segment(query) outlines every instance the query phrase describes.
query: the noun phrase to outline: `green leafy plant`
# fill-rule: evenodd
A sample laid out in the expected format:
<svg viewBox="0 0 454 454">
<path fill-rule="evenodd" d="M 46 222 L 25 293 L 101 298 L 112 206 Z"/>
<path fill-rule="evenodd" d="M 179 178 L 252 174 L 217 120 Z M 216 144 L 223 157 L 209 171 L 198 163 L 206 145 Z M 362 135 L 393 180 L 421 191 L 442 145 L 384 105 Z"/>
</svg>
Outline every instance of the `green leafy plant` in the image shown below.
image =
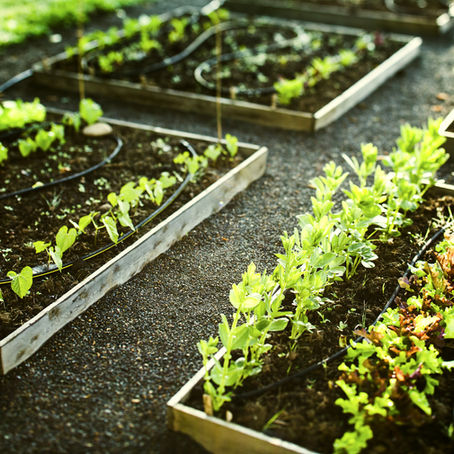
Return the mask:
<svg viewBox="0 0 454 454">
<path fill-rule="evenodd" d="M 133 5 L 142 2 L 142 0 L 85 0 L 81 3 L 77 2 L 69 2 L 66 0 L 43 0 L 38 4 L 32 0 L 23 0 L 22 2 L 6 1 L 2 1 L 2 14 L 0 18 L 0 30 L 2 30 L 0 37 L 0 46 L 5 46 L 24 41 L 27 37 L 31 36 L 47 34 L 58 25 L 67 24 L 74 24 L 80 21 L 86 21 L 90 14 L 100 10 L 107 11 L 114 11 L 121 7 Z"/>
<path fill-rule="evenodd" d="M 363 330 L 357 333 L 364 337 L 363 341 L 351 344 L 346 360 L 338 367 L 342 374 L 337 383 L 347 397 L 337 399 L 335 403 L 342 408 L 343 412 L 351 415 L 349 422 L 353 426 L 353 430 L 347 432 L 334 443 L 335 453 L 349 452 L 358 453 L 367 446 L 368 441 L 373 437 L 372 422 L 378 418 L 388 418 L 402 424 L 411 422 L 417 424 L 431 417 L 432 411 L 427 397 L 433 394 L 438 383 L 436 376 L 442 373 L 444 368 L 451 369 L 454 364 L 442 361 L 437 346 L 440 338 L 449 339 L 454 338 L 453 311 L 450 299 L 445 293 L 448 286 L 448 280 L 452 279 L 451 269 L 454 264 L 454 238 L 450 238 L 438 249 L 437 262 L 430 265 L 426 262 L 418 262 L 413 271 L 418 279 L 414 280 L 417 288 L 413 288 L 408 284 L 404 286 L 409 295 L 405 301 L 401 301 L 398 308 L 388 309 L 381 320 L 367 331 Z"/>
<path fill-rule="evenodd" d="M 33 273 L 32 269 L 28 266 L 26 266 L 18 273 L 11 271 L 8 272 L 7 275 L 11 280 L 11 287 L 15 294 L 22 298 L 26 295 L 32 286 L 33 280 Z"/>
<path fill-rule="evenodd" d="M 299 227 L 291 236 L 285 232 L 281 239 L 284 252 L 277 255 L 278 263 L 271 275 L 256 273 L 255 265 L 251 264 L 238 285 L 233 284 L 229 300 L 236 310 L 231 325 L 224 315 L 218 331 L 219 337 L 198 343 L 205 368 L 211 358 L 215 366 L 210 371 L 206 370 L 204 388 L 204 401 L 207 411 L 218 411 L 225 402 L 230 400 L 234 389 L 242 384 L 246 377 L 261 372 L 262 355 L 269 350 L 266 340 L 270 332 L 282 330 L 290 323 L 291 331 L 289 336 L 291 349 L 305 331 L 313 329 L 308 317 L 309 311 L 319 310 L 327 302 L 323 292 L 335 281 L 343 278 L 348 279 L 355 273 L 359 265 L 370 268 L 376 258 L 373 240 L 385 240 L 390 237 L 382 234 L 390 211 L 395 208 L 389 202 L 392 197 L 397 199 L 396 205 L 402 206 L 405 195 L 398 193 L 394 190 L 395 166 L 388 173 L 378 165 L 378 149 L 369 143 L 361 147 L 362 161 L 344 156 L 357 181 L 348 179 L 348 189 L 342 189 L 345 197 L 337 210 L 333 199 L 349 175 L 332 161 L 324 167 L 324 175 L 314 178 L 311 182 L 316 191 L 311 200 L 313 214 L 308 213 L 298 217 Z M 407 181 L 415 181 L 421 193 L 427 189 L 426 182 L 419 177 L 424 174 L 430 183 L 434 181 L 433 174 L 447 159 L 446 153 L 439 147 L 442 143 L 436 132 L 436 124 L 429 119 L 428 128 L 418 133 L 418 140 L 409 140 L 407 131 L 403 130 L 396 149 L 387 157 L 391 162 L 400 160 L 401 153 L 408 153 L 405 158 L 410 165 L 400 165 L 399 177 Z M 359 420 L 354 421 L 358 428 L 356 435 L 359 444 L 369 436 L 369 429 Z M 280 308 L 285 293 L 291 293 L 293 300 L 293 311 L 285 312 Z M 217 342 L 221 343 L 226 351 L 221 361 L 215 358 L 218 351 Z M 419 156 L 427 156 L 428 163 L 421 162 Z M 239 351 L 233 360 L 233 350 Z M 418 205 L 422 199 L 418 198 L 414 203 Z"/>
<path fill-rule="evenodd" d="M 302 96 L 308 90 L 309 90 L 322 80 L 327 79 L 334 73 L 357 63 L 362 53 L 375 51 L 375 46 L 370 46 L 371 40 L 370 35 L 364 35 L 359 38 L 352 49 L 340 49 L 337 55 L 329 55 L 325 57 L 314 57 L 309 64 L 306 70 L 302 73 L 297 75 L 292 79 L 281 78 L 273 84 L 277 94 L 278 102 L 283 105 L 288 105 L 295 99 Z"/>
<path fill-rule="evenodd" d="M 35 122 L 41 122 L 45 120 L 46 114 L 45 107 L 40 102 L 38 98 L 35 98 L 33 102 L 25 102 L 19 99 L 17 100 L 8 100 L 0 103 L 0 130 L 4 130 L 12 128 L 21 128 L 30 123 Z"/>
<path fill-rule="evenodd" d="M 169 32 L 168 39 L 170 43 L 174 43 L 182 40 L 185 36 L 185 31 L 189 21 L 188 19 L 183 17 L 184 18 L 175 18 L 171 19 L 170 24 L 172 28 L 173 29 Z"/>
<path fill-rule="evenodd" d="M 85 98 L 80 101 L 79 109 L 80 117 L 89 125 L 94 123 L 102 116 L 103 112 L 101 106 L 89 98 Z"/>
<path fill-rule="evenodd" d="M 8 159 L 8 151 L 7 147 L 0 143 L 0 164 L 1 164 Z"/>
</svg>

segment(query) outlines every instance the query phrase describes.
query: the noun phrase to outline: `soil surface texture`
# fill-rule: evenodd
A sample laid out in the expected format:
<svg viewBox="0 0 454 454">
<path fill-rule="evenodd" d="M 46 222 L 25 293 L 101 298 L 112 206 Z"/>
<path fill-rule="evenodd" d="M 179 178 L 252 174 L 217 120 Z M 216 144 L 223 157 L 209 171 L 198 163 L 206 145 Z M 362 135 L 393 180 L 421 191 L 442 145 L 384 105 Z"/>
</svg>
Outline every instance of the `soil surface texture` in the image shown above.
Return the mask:
<svg viewBox="0 0 454 454">
<path fill-rule="evenodd" d="M 6 453 L 78 452 L 173 453 L 200 453 L 205 452 L 188 438 L 168 431 L 165 424 L 166 402 L 202 365 L 195 343 L 216 333 L 221 313 L 231 314 L 228 296 L 231 284 L 239 281 L 248 264 L 253 260 L 259 270 L 274 268 L 275 254 L 281 251 L 280 234 L 297 226 L 296 216 L 309 210 L 313 190 L 308 185 L 311 178 L 320 174 L 324 165 L 331 160 L 343 165 L 342 153 L 359 156 L 361 143 L 373 142 L 384 153 L 392 149 L 402 124 L 423 125 L 428 117 L 445 116 L 454 106 L 453 78 L 454 58 L 454 35 L 452 31 L 445 36 L 425 39 L 421 57 L 337 121 L 313 135 L 270 128 L 224 119 L 222 130 L 238 136 L 240 140 L 269 146 L 270 153 L 266 175 L 237 197 L 224 209 L 201 224 L 127 283 L 111 292 L 47 342 L 34 356 L 0 379 L 0 451 Z M 216 119 L 195 113 L 180 113 L 161 107 L 146 107 L 113 100 L 96 99 L 103 107 L 106 116 L 153 125 L 216 136 Z M 0 51 L 0 82 L 4 81 L 28 68 L 39 59 L 54 55 L 75 41 L 76 30 L 57 30 L 64 40 L 58 44 L 46 38 L 38 39 Z M 77 97 L 51 90 L 43 90 L 25 81 L 6 92 L 9 98 L 22 97 L 31 101 L 36 95 L 47 105 L 73 110 L 78 103 Z M 181 0 L 160 0 L 152 4 L 130 9 L 131 16 L 147 12 L 159 13 L 186 3 Z M 119 15 L 100 16 L 85 27 L 88 31 L 120 23 Z M 454 164 L 449 160 L 439 174 L 449 182 L 453 182 Z M 192 4 L 203 5 L 205 1 L 193 0 Z"/>
</svg>

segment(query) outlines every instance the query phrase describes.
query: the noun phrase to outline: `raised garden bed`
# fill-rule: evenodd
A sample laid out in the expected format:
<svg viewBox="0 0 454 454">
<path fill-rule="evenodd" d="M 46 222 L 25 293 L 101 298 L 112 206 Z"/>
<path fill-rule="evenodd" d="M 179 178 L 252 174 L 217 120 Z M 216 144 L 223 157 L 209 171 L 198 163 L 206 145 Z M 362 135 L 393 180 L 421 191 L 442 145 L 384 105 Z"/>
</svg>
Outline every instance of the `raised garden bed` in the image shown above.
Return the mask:
<svg viewBox="0 0 454 454">
<path fill-rule="evenodd" d="M 440 2 L 436 0 L 425 2 L 427 6 L 420 8 L 414 7 L 414 1 L 408 0 L 397 1 L 395 8 L 387 8 L 385 0 L 361 0 L 350 5 L 345 0 L 283 0 L 276 2 L 269 0 L 227 0 L 226 4 L 231 10 L 252 14 L 265 14 L 273 16 L 357 27 L 372 30 L 380 30 L 393 31 L 401 33 L 434 35 L 447 32 L 452 28 L 454 13 L 454 4 L 450 2 Z"/>
<path fill-rule="evenodd" d="M 115 138 L 81 138 L 67 133 L 65 142 L 54 155 L 59 165 L 52 169 L 53 158 L 36 155 L 44 171 L 38 175 L 42 184 L 45 178 L 53 179 L 79 171 L 80 166 L 86 169 L 95 163 L 111 154 L 120 139 L 123 143 L 122 149 L 102 167 L 91 173 L 64 183 L 43 188 L 41 190 L 3 199 L 0 209 L 2 213 L 2 235 L 8 238 L 2 250 L 2 279 L 10 269 L 17 272 L 26 265 L 33 267 L 34 275 L 43 274 L 44 278 L 34 278 L 29 294 L 20 300 L 8 285 L 2 285 L 3 300 L 0 312 L 2 338 L 0 342 L 1 372 L 4 374 L 32 355 L 49 338 L 115 286 L 122 284 L 207 217 L 221 209 L 238 193 L 265 172 L 267 148 L 238 142 L 238 151 L 234 158 L 220 158 L 204 170 L 194 182 L 189 173 L 185 178 L 181 165 L 173 163 L 173 157 L 192 148 L 199 153 L 216 144 L 216 139 L 200 135 L 108 119 Z M 166 189 L 160 208 L 172 199 L 165 211 L 159 212 L 147 202 L 139 202 L 130 218 L 137 230 L 129 236 L 130 228 L 117 225 L 120 237 L 116 246 L 105 229 L 92 236 L 77 242 L 65 254 L 62 265 L 73 264 L 68 270 L 57 271 L 46 276 L 57 268 L 52 263 L 46 264 L 46 250 L 36 255 L 33 246 L 34 240 L 53 243 L 55 234 L 63 224 L 71 228 L 79 217 L 93 211 L 101 213 L 101 218 L 95 217 L 98 227 L 102 227 L 102 215 L 112 208 L 112 198 L 102 200 L 110 191 L 119 194 L 123 184 L 133 181 L 136 185 L 139 177 L 160 179 L 165 172 L 169 179 L 178 174 L 174 188 Z M 3 193 L 17 190 L 13 172 L 3 182 L 11 185 L 10 189 L 1 188 Z M 31 180 L 35 168 L 30 161 L 20 174 Z M 52 111 L 51 120 L 61 118 L 62 112 Z M 145 225 L 142 221 L 152 213 L 154 218 Z M 13 166 L 16 160 L 11 151 L 8 159 Z M 107 250 L 98 256 L 95 252 L 106 246 Z M 86 252 L 94 256 L 85 261 Z M 84 154 L 73 150 L 83 148 Z M 127 238 L 120 241 L 123 232 Z M 66 155 L 75 153 L 72 159 Z"/>
<path fill-rule="evenodd" d="M 448 152 L 452 154 L 454 153 L 454 108 L 447 116 L 443 121 L 440 126 L 440 131 L 439 129 L 440 134 L 446 138 L 445 147 Z"/>
<path fill-rule="evenodd" d="M 333 384 L 340 374 L 337 368 L 341 360 L 333 360 L 307 374 L 257 396 L 253 395 L 255 391 L 285 377 L 285 370 L 297 371 L 299 362 L 306 366 L 328 357 L 345 346 L 346 330 L 332 334 L 328 325 L 323 325 L 305 338 L 306 347 L 294 352 L 295 358 L 289 359 L 284 353 L 265 363 L 269 377 L 263 380 L 252 378 L 253 382 L 238 392 L 252 395 L 236 401 L 222 409 L 222 418 L 205 414 L 202 403 L 203 382 L 206 371 L 203 367 L 168 401 L 168 425 L 170 429 L 187 434 L 211 453 L 233 453 L 243 451 L 254 453 L 295 453 L 304 454 L 332 452 L 333 441 L 347 428 L 346 418 L 333 403 L 336 398 L 342 397 L 342 393 Z M 329 312 L 326 316 L 332 325 L 351 317 L 348 325 L 364 326 L 366 320 L 369 325 L 383 308 L 412 258 L 421 246 L 408 248 L 411 239 L 419 235 L 427 238 L 428 218 L 443 212 L 446 216 L 453 202 L 454 185 L 438 184 L 432 188 L 428 197 L 429 203 L 413 217 L 414 223 L 409 230 L 393 241 L 391 252 L 389 245 L 379 249 L 377 267 L 366 271 L 345 286 L 335 286 L 332 290 L 340 297 L 336 309 L 340 314 Z M 431 448 L 435 452 L 445 452 L 450 443 L 448 435 L 442 429 L 443 425 L 452 423 L 452 407 L 454 399 L 450 383 L 452 372 L 442 382 L 432 401 L 435 418 L 442 417 L 439 421 L 425 421 L 426 426 L 410 427 L 399 425 L 393 430 L 392 424 L 374 427 L 378 433 L 378 442 L 367 447 L 367 452 L 384 452 L 392 448 L 408 453 Z M 417 439 L 427 437 L 426 442 L 412 444 L 411 439 Z M 220 361 L 225 352 L 222 348 L 215 357 Z M 341 305 L 349 305 L 350 311 L 343 310 Z M 208 366 L 210 370 L 215 365 L 212 360 Z M 453 359 L 447 347 L 448 358 Z M 331 341 L 331 348 L 326 346 Z M 283 353 L 288 346 L 281 349 Z"/>
<path fill-rule="evenodd" d="M 35 65 L 33 78 L 37 83 L 55 89 L 77 92 L 79 85 L 78 68 L 82 66 L 85 91 L 90 95 L 113 97 L 143 104 L 214 115 L 219 105 L 223 116 L 292 130 L 315 131 L 332 122 L 370 94 L 388 79 L 407 65 L 419 54 L 422 39 L 395 35 L 366 35 L 360 30 L 311 24 L 304 24 L 267 18 L 255 18 L 252 22 L 243 17 L 232 17 L 215 26 L 202 14 L 197 21 L 178 42 L 170 41 L 173 26 L 168 16 L 161 16 L 157 21 L 162 24 L 148 36 L 152 40 L 140 41 L 141 51 L 137 51 L 138 40 L 124 29 L 117 33 L 122 39 L 102 48 L 88 46 L 79 66 L 77 55 L 68 56 L 66 52 Z M 293 98 L 285 99 L 280 92 L 287 81 L 286 90 L 300 91 Z M 216 44 L 216 30 L 222 30 L 222 57 Z M 192 49 L 188 56 L 180 61 L 186 49 Z M 184 15 L 184 21 L 194 19 L 194 15 Z M 221 61 L 221 71 L 216 71 L 218 57 Z M 222 93 L 217 103 L 216 92 Z"/>
<path fill-rule="evenodd" d="M 429 120 L 427 130 L 404 125 L 393 151 L 379 157 L 378 149 L 371 144 L 361 145 L 361 160 L 343 155 L 350 173 L 332 161 L 325 165 L 322 175 L 309 181 L 315 192 L 311 199 L 312 211 L 298 216 L 299 227 L 291 234 L 282 234 L 282 252 L 277 255 L 277 266 L 270 272 L 258 272 L 252 262 L 238 283 L 232 285 L 229 300 L 234 309 L 232 317 L 222 315 L 217 335 L 196 344 L 205 367 L 168 402 L 169 427 L 188 433 L 211 452 L 234 452 L 248 446 L 250 452 L 315 452 L 358 453 L 366 448 L 371 452 L 387 452 L 394 449 L 404 452 L 444 452 L 452 445 L 454 396 L 451 386 L 454 364 L 451 347 L 454 339 L 451 262 L 454 256 L 452 207 L 454 186 L 434 186 L 436 173 L 449 157 L 442 147 L 444 140 L 438 133 L 440 121 Z M 449 241 L 441 241 L 446 231 Z"/>
</svg>

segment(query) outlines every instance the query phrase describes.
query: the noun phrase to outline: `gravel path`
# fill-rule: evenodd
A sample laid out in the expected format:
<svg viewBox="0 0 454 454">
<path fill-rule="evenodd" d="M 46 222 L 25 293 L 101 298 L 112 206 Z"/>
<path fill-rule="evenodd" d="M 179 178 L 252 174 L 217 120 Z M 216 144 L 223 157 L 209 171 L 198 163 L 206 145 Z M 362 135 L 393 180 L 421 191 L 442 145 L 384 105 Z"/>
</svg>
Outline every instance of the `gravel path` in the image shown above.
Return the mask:
<svg viewBox="0 0 454 454">
<path fill-rule="evenodd" d="M 209 218 L 129 282 L 111 292 L 80 317 L 62 330 L 28 361 L 0 379 L 0 453 L 67 452 L 128 452 L 196 453 L 202 451 L 187 438 L 168 432 L 165 425 L 165 403 L 201 366 L 195 342 L 216 332 L 220 312 L 230 313 L 227 292 L 252 260 L 259 269 L 274 267 L 274 255 L 280 248 L 279 235 L 285 230 L 292 231 L 296 223 L 295 216 L 309 209 L 311 191 L 306 184 L 331 159 L 342 162 L 341 153 L 356 154 L 362 142 L 372 141 L 383 151 L 391 149 L 402 123 L 423 124 L 429 116 L 445 116 L 454 105 L 454 33 L 441 38 L 425 40 L 422 57 L 335 123 L 314 135 L 267 128 L 225 120 L 224 130 L 238 136 L 241 140 L 268 146 L 270 151 L 268 168 L 265 176 L 236 198 L 221 212 Z M 216 134 L 215 120 L 209 117 L 102 101 L 106 116 L 212 135 Z M 38 39 L 1 53 L 0 82 L 25 69 L 34 61 L 62 49 L 64 44 L 52 44 L 46 39 Z M 61 101 L 56 93 L 37 92 L 43 102 L 66 107 L 74 102 L 68 97 Z M 185 2 L 161 0 L 146 9 L 159 11 Z M 14 96 L 31 93 L 25 84 L 7 94 Z M 452 180 L 453 165 L 449 164 L 442 174 L 448 180 Z M 111 17 L 97 19 L 96 24 L 107 25 L 116 21 Z M 441 91 L 450 95 L 445 102 L 436 98 Z M 69 39 L 73 32 L 62 31 L 63 37 Z"/>
</svg>

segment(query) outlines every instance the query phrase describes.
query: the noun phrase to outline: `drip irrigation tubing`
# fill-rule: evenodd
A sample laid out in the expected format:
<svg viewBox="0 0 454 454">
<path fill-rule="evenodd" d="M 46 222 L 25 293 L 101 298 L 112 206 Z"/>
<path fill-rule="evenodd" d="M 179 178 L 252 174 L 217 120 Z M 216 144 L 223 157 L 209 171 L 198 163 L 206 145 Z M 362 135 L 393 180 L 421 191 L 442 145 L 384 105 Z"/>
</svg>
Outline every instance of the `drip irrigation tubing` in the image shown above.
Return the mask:
<svg viewBox="0 0 454 454">
<path fill-rule="evenodd" d="M 207 33 L 212 28 L 217 28 L 213 26 L 200 35 L 188 46 L 181 52 L 171 57 L 168 57 L 161 61 L 138 69 L 137 68 L 121 69 L 115 70 L 109 73 L 113 75 L 128 76 L 147 74 L 167 67 L 181 61 L 190 55 L 208 39 L 215 32 Z M 201 15 L 207 16 L 221 7 L 225 0 L 214 0 L 201 8 L 190 6 L 179 7 L 168 13 L 163 14 L 159 17 L 164 21 L 168 21 L 173 18 L 177 18 L 189 13 L 190 17 L 189 24 L 195 23 Z M 102 51 L 95 46 L 91 55 L 87 58 L 83 58 L 82 64 L 84 68 L 89 68 L 90 62 L 100 54 L 96 51 Z M 140 63 L 140 60 L 125 63 Z"/>
<path fill-rule="evenodd" d="M 113 75 L 128 76 L 136 75 L 137 76 L 152 73 L 178 63 L 187 58 L 209 39 L 217 33 L 240 27 L 238 25 L 231 22 L 226 22 L 218 25 L 213 26 L 206 30 L 197 37 L 182 51 L 172 57 L 168 57 L 159 62 L 150 64 L 139 69 L 135 68 L 127 68 L 123 70 L 119 69 L 112 72 Z M 139 63 L 138 61 L 133 63 Z"/>
<path fill-rule="evenodd" d="M 218 59 L 221 63 L 223 62 L 235 60 L 239 58 L 250 57 L 257 55 L 287 48 L 293 48 L 299 39 L 306 34 L 303 28 L 298 25 L 294 25 L 292 26 L 288 25 L 296 35 L 294 38 L 287 39 L 273 44 L 256 46 L 256 48 L 223 54 L 220 58 L 216 57 L 211 58 L 200 63 L 194 70 L 194 79 L 202 86 L 211 90 L 216 90 L 216 82 L 209 82 L 203 77 L 203 73 L 208 70 L 209 70 L 218 63 Z M 272 86 L 257 88 L 236 88 L 236 93 L 251 96 L 273 93 L 277 90 Z M 230 93 L 231 89 L 230 87 L 222 87 L 221 89 L 223 93 Z M 266 27 L 270 25 L 266 24 L 254 24 L 259 27 L 262 26 Z"/>
<path fill-rule="evenodd" d="M 1 93 L 13 86 L 32 76 L 33 74 L 33 69 L 28 69 L 16 75 L 0 85 L 0 93 Z"/>
<path fill-rule="evenodd" d="M 232 399 L 237 400 L 241 400 L 261 395 L 267 392 L 280 387 L 296 379 L 300 379 L 311 372 L 323 366 L 346 353 L 350 346 L 349 345 L 336 352 L 330 356 L 289 376 L 258 389 L 234 395 Z M 425 244 L 413 258 L 402 277 L 409 277 L 412 268 L 421 257 L 425 254 L 429 247 L 443 235 L 446 229 L 442 228 L 435 233 Z M 393 293 L 376 319 L 371 325 L 375 325 L 394 301 L 396 297 L 401 289 L 400 285 L 397 285 Z M 355 344 L 363 340 L 365 337 L 359 337 L 353 340 L 354 345 Z"/>
<path fill-rule="evenodd" d="M 139 229 L 145 225 L 161 213 L 174 202 L 194 176 L 193 174 L 188 173 L 184 180 L 171 196 L 167 200 L 148 216 L 136 225 L 133 230 L 131 230 L 119 237 L 116 243 L 110 243 L 81 257 L 77 260 L 63 264 L 62 268 L 60 269 L 54 264 L 50 266 L 48 264 L 33 268 L 36 270 L 33 275 L 33 279 L 40 278 L 71 267 L 72 266 L 77 263 L 91 259 L 116 246 L 134 234 Z M 190 143 L 185 140 L 181 140 L 180 143 L 189 150 L 193 157 L 198 155 Z M 0 285 L 10 284 L 11 280 L 10 278 L 0 280 Z"/>
<path fill-rule="evenodd" d="M 162 17 L 166 17 L 171 18 L 175 16 L 182 15 L 186 13 L 197 14 L 197 13 L 207 15 L 213 12 L 223 6 L 225 0 L 213 0 L 201 8 L 194 7 L 190 6 L 185 6 L 175 9 L 172 13 L 162 15 Z M 5 82 L 0 85 L 0 93 L 2 93 L 13 86 L 29 78 L 33 75 L 34 71 L 32 68 L 30 68 L 14 76 Z"/>
<path fill-rule="evenodd" d="M 116 146 L 112 153 L 107 157 L 98 163 L 91 167 L 80 172 L 75 173 L 63 178 L 42 184 L 42 185 L 34 187 L 29 187 L 18 190 L 13 192 L 0 195 L 0 200 L 8 198 L 25 194 L 31 192 L 37 191 L 56 185 L 68 182 L 86 175 L 100 168 L 109 163 L 117 156 L 121 149 L 123 145 L 123 141 L 119 137 L 115 136 L 108 137 L 116 142 Z"/>
</svg>

